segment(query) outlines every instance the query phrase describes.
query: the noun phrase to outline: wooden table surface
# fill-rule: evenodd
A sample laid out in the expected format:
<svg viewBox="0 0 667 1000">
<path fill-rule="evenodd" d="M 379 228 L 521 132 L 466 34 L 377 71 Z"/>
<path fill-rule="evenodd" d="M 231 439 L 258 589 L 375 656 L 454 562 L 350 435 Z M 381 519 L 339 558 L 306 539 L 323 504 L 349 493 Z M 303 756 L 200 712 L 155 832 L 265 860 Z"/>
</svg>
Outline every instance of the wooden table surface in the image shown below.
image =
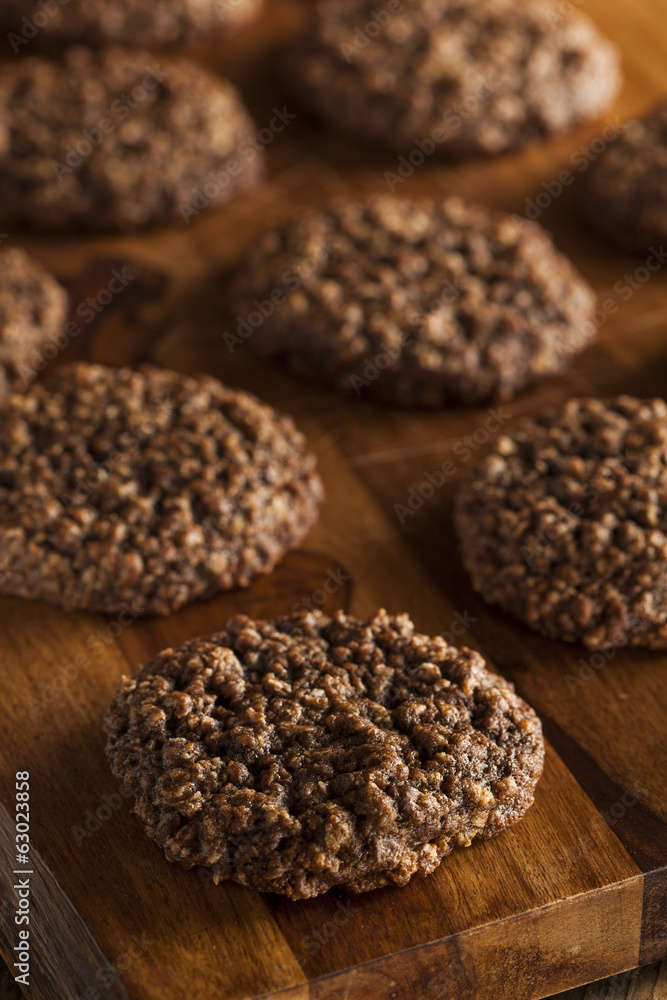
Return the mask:
<svg viewBox="0 0 667 1000">
<path fill-rule="evenodd" d="M 562 994 L 572 1000 L 599 998 L 666 999 L 667 965 L 652 965 L 635 974 L 625 971 L 667 955 L 667 746 L 667 656 L 619 649 L 604 670 L 580 673 L 591 657 L 583 648 L 544 640 L 483 603 L 472 591 L 458 559 L 450 515 L 456 480 L 402 525 L 393 508 L 466 437 L 484 426 L 486 407 L 430 413 L 396 411 L 339 397 L 260 364 L 242 348 L 230 354 L 221 336 L 236 322 L 226 311 L 226 280 L 248 240 L 271 221 L 336 193 L 387 189 L 383 175 L 397 160 L 333 136 L 296 107 L 296 120 L 268 146 L 269 180 L 253 194 L 181 227 L 127 237 L 47 238 L 10 233 L 68 284 L 74 306 L 103 284 L 114 261 L 135 261 L 140 277 L 133 295 L 109 308 L 57 360 L 79 356 L 114 364 L 151 360 L 185 371 L 204 370 L 251 390 L 294 416 L 316 452 L 328 495 L 321 519 L 299 552 L 247 591 L 203 602 L 158 622 L 138 622 L 115 637 L 101 657 L 52 700 L 43 693 L 98 629 L 109 635 L 109 621 L 8 598 L 0 599 L 3 694 L 8 708 L 5 738 L 0 743 L 0 861 L 16 768 L 28 768 L 35 782 L 33 846 L 43 918 L 35 933 L 41 953 L 35 999 L 62 1000 L 67 988 L 81 991 L 102 959 L 126 953 L 133 934 L 150 927 L 151 951 L 121 972 L 106 996 L 135 1000 L 204 1000 L 223 995 L 233 1000 L 270 994 L 288 1000 L 356 1000 L 414 996 L 431 1000 L 531 1000 L 617 972 L 610 981 Z M 256 614 L 281 613 L 316 590 L 329 569 L 341 566 L 351 578 L 328 603 L 362 616 L 385 604 L 391 611 L 409 610 L 423 631 L 443 631 L 465 610 L 475 619 L 462 642 L 477 649 L 538 709 L 548 740 L 546 768 L 534 806 L 520 824 L 500 837 L 455 853 L 428 879 L 354 898 L 355 914 L 316 954 L 303 955 L 300 944 L 314 927 L 329 927 L 341 898 L 334 894 L 304 903 L 272 900 L 234 885 L 211 887 L 165 863 L 124 806 L 74 850 L 72 832 L 116 787 L 104 760 L 99 722 L 119 677 L 166 645 L 215 629 L 236 609 Z M 643 263 L 608 246 L 581 226 L 574 189 L 568 189 L 544 211 L 541 220 L 605 300 L 611 297 L 620 307 L 600 324 L 599 341 L 564 377 L 524 392 L 507 410 L 507 423 L 576 394 L 664 395 L 667 354 L 667 274 L 657 273 L 625 301 L 614 288 Z M 456 165 L 429 161 L 406 182 L 400 193 L 452 193 L 517 213 L 605 127 L 599 123 L 499 159 Z M 625 121 L 667 90 L 667 0 L 585 0 L 584 9 L 623 49 L 626 84 L 609 116 Z M 298 0 L 267 0 L 265 16 L 233 43 L 216 45 L 196 57 L 239 83 L 260 128 L 287 99 L 272 73 L 272 55 L 298 31 L 304 12 Z M 2 954 L 9 955 L 12 937 L 0 927 Z M 28 711 L 28 696 L 45 699 L 38 713 Z"/>
</svg>

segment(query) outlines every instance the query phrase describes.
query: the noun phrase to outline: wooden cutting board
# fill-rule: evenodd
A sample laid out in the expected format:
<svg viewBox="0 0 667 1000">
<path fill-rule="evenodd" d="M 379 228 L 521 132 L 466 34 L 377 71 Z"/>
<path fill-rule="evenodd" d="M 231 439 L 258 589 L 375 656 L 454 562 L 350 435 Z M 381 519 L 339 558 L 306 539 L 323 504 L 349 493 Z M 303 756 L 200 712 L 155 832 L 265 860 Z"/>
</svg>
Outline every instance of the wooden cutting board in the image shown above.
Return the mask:
<svg viewBox="0 0 667 1000">
<path fill-rule="evenodd" d="M 537 998 L 658 959 L 667 953 L 667 655 L 619 649 L 608 658 L 540 637 L 485 604 L 473 593 L 458 558 L 451 522 L 452 499 L 458 483 L 490 435 L 487 407 L 432 413 L 395 411 L 336 396 L 253 360 L 242 348 L 229 352 L 222 335 L 236 326 L 225 310 L 226 276 L 250 236 L 272 220 L 332 193 L 387 189 L 383 173 L 396 167 L 393 154 L 374 153 L 326 133 L 287 98 L 272 73 L 273 54 L 298 31 L 304 12 L 295 0 L 267 0 L 266 17 L 232 43 L 201 52 L 196 57 L 239 82 L 261 127 L 285 105 L 298 116 L 268 145 L 269 181 L 253 195 L 181 227 L 128 238 L 44 239 L 9 233 L 69 283 L 74 307 L 107 286 L 113 267 L 126 266 L 138 277 L 59 356 L 132 363 L 148 359 L 186 371 L 205 370 L 253 391 L 293 415 L 317 454 L 328 497 L 321 520 L 300 550 L 248 590 L 221 596 L 161 620 L 106 619 L 6 597 L 0 600 L 4 732 L 0 747 L 0 877 L 3 893 L 0 953 L 10 964 L 17 933 L 13 804 L 16 771 L 30 772 L 30 996 L 47 1000 L 170 1000 L 274 996 L 286 1000 Z M 144 834 L 108 771 L 103 751 L 102 715 L 120 678 L 164 647 L 219 628 L 233 612 L 270 616 L 321 603 L 363 616 L 380 607 L 410 611 L 420 630 L 449 634 L 480 651 L 540 713 L 549 745 L 535 806 L 520 824 L 496 839 L 452 854 L 430 878 L 360 896 L 334 891 L 319 899 L 294 903 L 229 884 L 215 887 L 204 874 L 171 867 Z M 576 394 L 664 394 L 667 359 L 667 270 L 657 272 L 628 296 L 623 289 L 643 262 L 609 248 L 581 226 L 573 184 L 542 213 L 541 220 L 615 310 L 602 314 L 600 341 L 567 376 L 533 389 L 499 412 L 504 431 L 515 419 Z M 429 161 L 402 186 L 402 192 L 455 193 L 517 213 L 601 134 L 603 122 L 501 159 L 455 167 Z M 667 4 L 661 0 L 586 0 L 585 9 L 623 49 L 627 84 L 610 116 L 623 122 L 667 89 Z M 397 515 L 415 487 L 449 459 L 458 473 L 413 513 Z"/>
</svg>

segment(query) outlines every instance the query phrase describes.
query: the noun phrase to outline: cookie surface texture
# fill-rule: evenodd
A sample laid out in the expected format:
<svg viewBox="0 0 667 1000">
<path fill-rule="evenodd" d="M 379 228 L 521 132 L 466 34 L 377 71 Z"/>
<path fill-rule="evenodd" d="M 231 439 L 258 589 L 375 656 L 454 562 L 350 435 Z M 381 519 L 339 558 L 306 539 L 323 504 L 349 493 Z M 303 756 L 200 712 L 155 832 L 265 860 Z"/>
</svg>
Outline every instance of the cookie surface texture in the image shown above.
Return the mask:
<svg viewBox="0 0 667 1000">
<path fill-rule="evenodd" d="M 97 51 L 77 46 L 66 50 L 57 60 L 32 56 L 0 71 L 0 106 L 2 121 L 0 152 L 0 211 L 1 217 L 47 231 L 71 227 L 89 230 L 134 230 L 157 225 L 186 223 L 203 208 L 219 206 L 257 183 L 263 171 L 263 155 L 250 144 L 256 128 L 232 84 L 183 59 L 167 58 L 136 50 L 113 47 Z"/>
<path fill-rule="evenodd" d="M 452 197 L 444 200 L 407 199 L 386 195 L 359 201 L 340 201 L 307 213 L 259 236 L 240 268 L 232 293 L 234 325 L 227 335 L 264 357 L 280 357 L 296 375 L 327 383 L 341 393 L 377 398 L 394 405 L 438 407 L 452 401 L 510 400 L 524 385 L 564 371 L 595 336 L 594 293 L 569 260 L 557 251 L 547 233 L 538 226 Z"/>
<path fill-rule="evenodd" d="M 10 396 L 0 411 L 0 591 L 18 596 L 49 601 L 69 609 L 161 615 L 222 590 L 248 585 L 256 575 L 271 570 L 289 548 L 297 547 L 317 517 L 323 492 L 313 458 L 291 420 L 247 393 L 229 388 L 210 376 L 193 377 L 149 366 L 133 371 L 80 362 L 57 369 L 48 382 L 35 384 L 25 393 Z"/>
<path fill-rule="evenodd" d="M 623 395 L 611 400 L 573 399 L 561 410 L 525 421 L 496 441 L 489 454 L 478 462 L 459 495 L 455 514 L 463 559 L 474 586 L 486 600 L 502 607 L 548 637 L 582 642 L 592 649 L 631 646 L 666 648 L 667 640 L 667 405 L 661 399 L 643 400 Z"/>
<path fill-rule="evenodd" d="M 37 6 L 39 34 L 47 38 L 98 46 L 113 44 L 152 48 L 202 43 L 216 37 L 231 34 L 258 14 L 262 0 L 127 0 L 59 0 L 58 4 Z M 0 22 L 7 33 L 9 43 L 17 54 L 25 54 L 36 33 L 31 18 L 26 18 L 26 5 L 20 0 L 0 0 Z"/>
<path fill-rule="evenodd" d="M 593 164 L 584 189 L 584 203 L 588 216 L 595 227 L 625 248 L 649 253 L 655 245 L 667 240 L 667 99 L 663 99 L 644 116 L 629 123 L 620 136 L 610 143 Z M 664 247 L 659 247 L 658 263 L 664 264 Z"/>
<path fill-rule="evenodd" d="M 564 16 L 562 5 L 548 0 L 416 0 L 379 6 L 369 0 L 325 0 L 317 6 L 311 31 L 285 64 L 296 95 L 302 95 L 328 124 L 363 140 L 400 151 L 460 157 L 478 154 L 495 154 L 570 128 L 601 115 L 617 92 L 621 80 L 618 53 L 587 17 L 574 9 Z"/>
<path fill-rule="evenodd" d="M 62 332 L 67 316 L 68 296 L 64 289 L 48 271 L 21 249 L 11 247 L 0 250 L 0 401 L 13 390 L 25 389 L 45 365 L 49 357 L 58 353 L 58 346 L 51 347 Z"/>
<path fill-rule="evenodd" d="M 230 620 L 224 632 L 164 651 L 132 677 L 124 678 L 106 715 L 107 755 L 145 828 L 171 861 L 208 868 L 216 881 L 226 879 L 297 898 L 315 896 L 338 884 L 358 893 L 430 873 L 455 846 L 467 846 L 475 837 L 492 837 L 520 819 L 532 802 L 544 761 L 540 721 L 506 681 L 488 671 L 478 653 L 451 647 L 443 638 L 418 634 L 407 614 L 392 616 L 381 610 L 368 620 L 306 612 L 272 621 L 254 621 L 242 615 Z"/>
</svg>

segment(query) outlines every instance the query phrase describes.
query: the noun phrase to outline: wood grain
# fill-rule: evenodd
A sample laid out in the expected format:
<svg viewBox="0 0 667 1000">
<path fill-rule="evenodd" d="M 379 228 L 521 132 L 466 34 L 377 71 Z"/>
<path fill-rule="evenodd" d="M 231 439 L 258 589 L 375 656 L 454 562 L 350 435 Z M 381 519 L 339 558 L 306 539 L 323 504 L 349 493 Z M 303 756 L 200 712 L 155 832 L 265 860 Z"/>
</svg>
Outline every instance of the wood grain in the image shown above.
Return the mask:
<svg viewBox="0 0 667 1000">
<path fill-rule="evenodd" d="M 249 238 L 270 222 L 332 193 L 386 189 L 383 175 L 396 158 L 333 137 L 296 107 L 297 119 L 268 147 L 269 179 L 258 192 L 182 227 L 132 237 L 50 238 L 10 234 L 70 284 L 73 309 L 105 281 L 116 261 L 130 261 L 140 280 L 60 355 L 134 364 L 147 358 L 184 371 L 204 370 L 250 390 L 292 414 L 316 451 L 328 497 L 321 520 L 300 550 L 249 589 L 191 606 L 166 619 L 125 623 L 9 598 L 0 599 L 6 737 L 0 745 L 0 846 L 7 855 L 14 772 L 30 770 L 35 913 L 39 916 L 30 997 L 52 1000 L 89 995 L 138 1000 L 279 997 L 285 1000 L 414 996 L 441 1000 L 539 998 L 614 974 L 609 997 L 665 998 L 665 966 L 627 977 L 625 971 L 667 955 L 667 688 L 665 655 L 619 649 L 600 667 L 582 647 L 547 641 L 487 606 L 473 593 L 458 560 L 450 516 L 454 492 L 485 436 L 486 407 L 437 412 L 401 412 L 341 398 L 256 361 L 242 348 L 230 353 L 221 335 L 236 324 L 225 308 L 229 273 Z M 204 873 L 183 872 L 166 863 L 122 801 L 104 759 L 100 720 L 120 677 L 166 646 L 219 628 L 231 613 L 277 614 L 318 601 L 328 574 L 342 574 L 345 583 L 325 603 L 363 616 L 380 606 L 409 612 L 424 632 L 458 633 L 461 619 L 473 622 L 457 640 L 478 649 L 539 710 L 548 742 L 546 767 L 535 805 L 520 824 L 496 839 L 454 854 L 430 878 L 356 897 L 338 891 L 298 904 L 231 885 L 213 886 Z M 503 425 L 576 393 L 663 394 L 667 349 L 667 275 L 659 272 L 600 326 L 600 340 L 565 377 L 536 387 L 502 410 Z M 516 213 L 604 127 L 600 123 L 498 160 L 451 166 L 430 160 L 405 183 L 401 192 L 454 192 Z M 627 84 L 612 114 L 625 120 L 667 89 L 665 0 L 586 0 L 585 10 L 623 47 Z M 296 0 L 267 0 L 266 16 L 232 43 L 200 52 L 196 58 L 239 82 L 260 127 L 288 101 L 274 75 L 273 55 L 298 30 L 305 11 Z M 613 286 L 642 262 L 608 248 L 580 224 L 574 189 L 568 189 L 541 217 L 604 298 L 619 298 Z M 458 475 L 409 518 L 399 519 L 394 508 L 445 459 L 455 460 Z M 0 950 L 7 959 L 13 944 L 9 856 L 0 875 L 4 897 Z M 569 1000 L 592 1000 L 594 987 L 565 994 Z"/>
<path fill-rule="evenodd" d="M 667 1000 L 667 962 L 644 967 L 582 987 L 567 991 L 552 997 L 547 1000 Z M 0 1000 L 20 1000 L 22 993 L 7 970 L 0 968 Z"/>
</svg>

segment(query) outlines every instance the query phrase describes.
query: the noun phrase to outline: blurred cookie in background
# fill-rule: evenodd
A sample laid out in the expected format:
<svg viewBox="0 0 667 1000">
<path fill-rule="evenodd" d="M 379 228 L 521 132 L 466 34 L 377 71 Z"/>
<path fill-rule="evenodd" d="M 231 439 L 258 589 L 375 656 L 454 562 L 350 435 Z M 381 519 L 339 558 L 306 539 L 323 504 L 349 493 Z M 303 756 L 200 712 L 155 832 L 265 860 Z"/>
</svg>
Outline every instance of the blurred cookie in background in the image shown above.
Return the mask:
<svg viewBox="0 0 667 1000">
<path fill-rule="evenodd" d="M 330 125 L 363 141 L 404 152 L 417 143 L 445 156 L 496 154 L 574 127 L 599 116 L 613 100 L 621 82 L 618 51 L 584 14 L 574 11 L 564 14 L 561 5 L 545 0 L 397 0 L 319 0 L 308 35 L 289 56 L 286 71 L 296 93 Z"/>
<path fill-rule="evenodd" d="M 667 98 L 663 98 L 644 116 L 629 122 L 619 138 L 609 145 L 592 165 L 583 192 L 583 203 L 589 219 L 598 230 L 626 249 L 649 252 L 652 244 L 667 239 Z"/>
<path fill-rule="evenodd" d="M 238 271 L 232 291 L 233 323 L 224 338 L 229 348 L 245 343 L 260 357 L 282 359 L 294 374 L 330 385 L 341 393 L 374 398 L 400 406 L 440 407 L 451 402 L 507 401 L 527 384 L 563 372 L 595 337 L 593 290 L 540 226 L 452 197 L 445 199 L 407 199 L 387 195 L 355 200 L 339 200 L 286 222 L 258 237 Z"/>
<path fill-rule="evenodd" d="M 73 46 L 56 59 L 33 57 L 0 70 L 0 219 L 29 224 L 38 229 L 132 230 L 172 223 L 186 223 L 204 208 L 220 206 L 254 185 L 263 174 L 262 146 L 253 141 L 255 126 L 234 85 L 184 59 L 157 57 L 140 50 L 115 47 L 99 50 Z"/>
<path fill-rule="evenodd" d="M 232 34 L 255 17 L 261 8 L 263 0 L 126 0 L 53 0 L 49 3 L 28 6 L 20 0 L 0 0 L 0 22 L 14 53 L 25 54 L 35 38 L 55 39 L 95 46 L 119 44 L 144 48 L 154 48 L 203 43 L 220 36 Z"/>
<path fill-rule="evenodd" d="M 67 293 L 50 273 L 24 251 L 13 247 L 0 248 L 0 400 L 14 390 L 24 390 L 46 364 L 47 346 L 53 343 L 63 328 L 66 320 L 68 300 Z"/>
</svg>

